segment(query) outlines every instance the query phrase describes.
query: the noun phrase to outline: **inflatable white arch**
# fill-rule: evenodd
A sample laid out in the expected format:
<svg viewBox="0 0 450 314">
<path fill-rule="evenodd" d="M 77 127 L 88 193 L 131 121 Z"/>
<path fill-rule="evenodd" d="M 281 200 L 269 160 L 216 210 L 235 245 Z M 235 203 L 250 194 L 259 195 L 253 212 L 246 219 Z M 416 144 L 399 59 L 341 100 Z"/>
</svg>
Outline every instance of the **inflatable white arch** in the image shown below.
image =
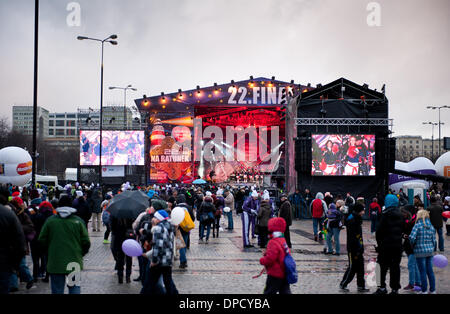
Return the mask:
<svg viewBox="0 0 450 314">
<path fill-rule="evenodd" d="M 421 174 L 427 174 L 436 175 L 436 168 L 434 164 L 428 159 L 424 157 L 419 157 L 407 163 L 402 162 L 398 161 L 395 162 L 395 169 L 401 170 L 414 173 Z M 389 187 L 397 194 L 401 188 L 404 188 L 404 183 L 417 183 L 420 187 L 424 183 L 426 190 L 431 186 L 431 182 L 424 180 L 417 179 L 412 177 L 394 174 L 389 174 Z"/>
</svg>

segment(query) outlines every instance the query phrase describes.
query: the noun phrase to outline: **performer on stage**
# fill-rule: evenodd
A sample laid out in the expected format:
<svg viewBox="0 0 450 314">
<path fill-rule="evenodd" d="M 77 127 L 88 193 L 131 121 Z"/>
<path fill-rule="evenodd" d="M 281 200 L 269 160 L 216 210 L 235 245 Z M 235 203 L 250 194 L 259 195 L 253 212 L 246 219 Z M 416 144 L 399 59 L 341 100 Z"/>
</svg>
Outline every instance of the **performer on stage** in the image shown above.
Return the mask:
<svg viewBox="0 0 450 314">
<path fill-rule="evenodd" d="M 359 167 L 360 150 L 356 145 L 356 138 L 355 136 L 351 136 L 349 141 L 349 145 L 346 158 L 347 158 L 347 163 L 345 167 L 344 174 L 350 176 L 354 175 L 358 175 Z"/>
<path fill-rule="evenodd" d="M 326 165 L 323 170 L 324 175 L 336 175 L 337 169 L 336 162 L 337 158 L 336 154 L 333 150 L 333 144 L 331 140 L 328 140 L 326 144 L 325 150 L 323 154 L 323 158 L 322 162 Z"/>
</svg>

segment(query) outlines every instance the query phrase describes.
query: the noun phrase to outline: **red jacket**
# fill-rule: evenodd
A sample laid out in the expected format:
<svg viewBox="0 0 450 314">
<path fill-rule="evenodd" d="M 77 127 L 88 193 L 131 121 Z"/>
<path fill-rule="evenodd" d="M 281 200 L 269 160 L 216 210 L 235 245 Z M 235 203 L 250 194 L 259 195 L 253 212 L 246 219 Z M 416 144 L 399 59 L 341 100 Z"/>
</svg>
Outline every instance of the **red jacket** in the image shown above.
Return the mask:
<svg viewBox="0 0 450 314">
<path fill-rule="evenodd" d="M 315 218 L 322 218 L 324 213 L 324 209 L 323 204 L 321 199 L 315 199 L 312 203 L 312 217 Z"/>
<path fill-rule="evenodd" d="M 378 214 L 381 214 L 382 211 L 380 205 L 378 203 L 374 202 L 372 202 L 369 206 L 369 217 L 373 216 L 372 215 L 372 211 L 375 211 L 376 210 Z"/>
<path fill-rule="evenodd" d="M 260 264 L 265 266 L 267 274 L 273 277 L 279 278 L 281 279 L 285 278 L 285 272 L 284 259 L 286 254 L 283 248 L 286 241 L 284 237 L 279 238 L 274 238 L 269 241 L 267 247 L 266 253 L 260 260 Z"/>
</svg>

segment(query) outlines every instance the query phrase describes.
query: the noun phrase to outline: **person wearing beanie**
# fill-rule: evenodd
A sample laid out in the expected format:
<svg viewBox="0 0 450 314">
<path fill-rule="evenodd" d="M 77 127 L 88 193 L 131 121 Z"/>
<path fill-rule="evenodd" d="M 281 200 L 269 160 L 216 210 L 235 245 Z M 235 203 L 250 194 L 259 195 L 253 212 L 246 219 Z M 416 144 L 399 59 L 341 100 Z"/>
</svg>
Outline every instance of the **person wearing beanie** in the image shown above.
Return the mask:
<svg viewBox="0 0 450 314">
<path fill-rule="evenodd" d="M 360 204 L 355 204 L 351 206 L 352 210 L 351 214 L 346 218 L 345 222 L 347 233 L 347 248 L 349 265 L 340 284 L 341 291 L 346 292 L 350 291 L 347 286 L 353 279 L 356 273 L 357 276 L 357 286 L 358 292 L 368 292 L 369 290 L 365 288 L 365 281 L 364 277 L 365 273 L 364 268 L 364 247 L 362 231 L 362 218 L 364 214 L 364 207 Z"/>
<path fill-rule="evenodd" d="M 265 193 L 263 196 L 257 218 L 258 218 L 259 240 L 260 248 L 265 248 L 267 244 L 268 240 L 268 222 L 272 214 L 272 209 L 270 203 L 270 198 L 268 193 Z"/>
<path fill-rule="evenodd" d="M 179 294 L 172 279 L 172 268 L 174 248 L 175 229 L 169 220 L 169 214 L 164 210 L 159 210 L 154 213 L 152 221 L 154 227 L 152 229 L 152 249 L 148 252 L 142 255 L 150 260 L 150 268 L 146 275 L 141 292 L 141 294 L 155 294 L 158 290 L 157 288 L 159 279 L 162 275 L 167 295 L 174 295 Z"/>
<path fill-rule="evenodd" d="M 325 254 L 331 254 L 339 256 L 340 254 L 340 239 L 339 241 L 341 226 L 342 228 L 342 220 L 343 216 L 341 212 L 337 209 L 335 204 L 331 203 L 329 207 L 327 215 L 328 219 L 328 224 L 327 228 L 328 232 L 326 239 L 328 250 Z M 332 238 L 334 238 L 335 246 L 335 251 L 333 251 Z"/>
<path fill-rule="evenodd" d="M 380 266 L 380 271 L 381 275 L 379 289 L 374 293 L 379 294 L 387 294 L 385 279 L 388 269 L 390 274 L 390 286 L 392 290 L 391 294 L 398 294 L 398 290 L 401 288 L 400 283 L 400 264 L 402 256 L 403 246 L 403 237 L 406 227 L 405 221 L 399 207 L 399 200 L 396 195 L 388 194 L 385 199 L 385 209 L 382 213 L 378 227 L 376 231 L 377 251 L 378 255 L 377 262 Z"/>
<path fill-rule="evenodd" d="M 41 232 L 43 226 L 48 219 L 54 215 L 54 208 L 52 204 L 46 201 L 41 203 L 39 207 L 34 209 L 34 214 L 30 215 L 31 220 L 34 226 L 36 234 L 35 238 L 30 242 L 30 247 L 33 264 L 33 276 L 35 283 L 39 278 L 43 279 L 43 282 L 49 282 L 49 275 L 46 270 L 48 257 L 47 253 L 42 246 L 38 243 L 38 238 Z"/>
<path fill-rule="evenodd" d="M 86 228 L 88 228 L 88 224 L 92 214 L 90 210 L 89 205 L 82 191 L 78 190 L 75 191 L 76 197 L 72 204 L 72 207 L 76 209 L 76 211 L 75 215 L 79 216 L 85 223 Z"/>
<path fill-rule="evenodd" d="M 286 221 L 282 218 L 271 218 L 268 222 L 268 230 L 270 233 L 270 239 L 267 245 L 267 249 L 264 252 L 263 256 L 260 260 L 260 264 L 264 266 L 267 274 L 266 285 L 264 290 L 264 294 L 291 294 L 290 286 L 287 280 L 285 269 L 284 260 L 286 254 L 286 250 L 290 252 L 283 234 L 286 229 Z"/>
<path fill-rule="evenodd" d="M 287 244 L 289 248 L 293 248 L 290 239 L 290 233 L 289 228 L 292 224 L 292 209 L 290 202 L 289 202 L 286 194 L 282 194 L 280 197 L 281 205 L 280 203 L 279 217 L 283 218 L 286 222 L 286 229 L 284 232 L 284 236 L 286 240 Z"/>
<path fill-rule="evenodd" d="M 253 247 L 250 241 L 250 227 L 252 234 L 252 238 L 255 238 L 254 230 L 256 222 L 256 216 L 257 216 L 260 204 L 259 200 L 259 196 L 257 192 L 253 190 L 250 196 L 245 201 L 243 205 L 243 212 L 241 217 L 242 221 L 243 243 L 244 248 L 248 248 Z"/>
</svg>

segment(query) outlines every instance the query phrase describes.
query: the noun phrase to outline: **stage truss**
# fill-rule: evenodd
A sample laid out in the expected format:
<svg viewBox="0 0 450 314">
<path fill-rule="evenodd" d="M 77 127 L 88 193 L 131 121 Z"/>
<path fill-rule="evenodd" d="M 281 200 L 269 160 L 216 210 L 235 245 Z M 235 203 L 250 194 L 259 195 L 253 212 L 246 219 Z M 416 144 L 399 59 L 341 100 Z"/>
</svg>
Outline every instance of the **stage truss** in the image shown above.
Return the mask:
<svg viewBox="0 0 450 314">
<path fill-rule="evenodd" d="M 392 132 L 393 124 L 393 119 L 371 118 L 366 119 L 356 118 L 294 118 L 295 122 L 297 126 L 374 126 L 378 127 L 381 126 L 388 127 Z"/>
</svg>

